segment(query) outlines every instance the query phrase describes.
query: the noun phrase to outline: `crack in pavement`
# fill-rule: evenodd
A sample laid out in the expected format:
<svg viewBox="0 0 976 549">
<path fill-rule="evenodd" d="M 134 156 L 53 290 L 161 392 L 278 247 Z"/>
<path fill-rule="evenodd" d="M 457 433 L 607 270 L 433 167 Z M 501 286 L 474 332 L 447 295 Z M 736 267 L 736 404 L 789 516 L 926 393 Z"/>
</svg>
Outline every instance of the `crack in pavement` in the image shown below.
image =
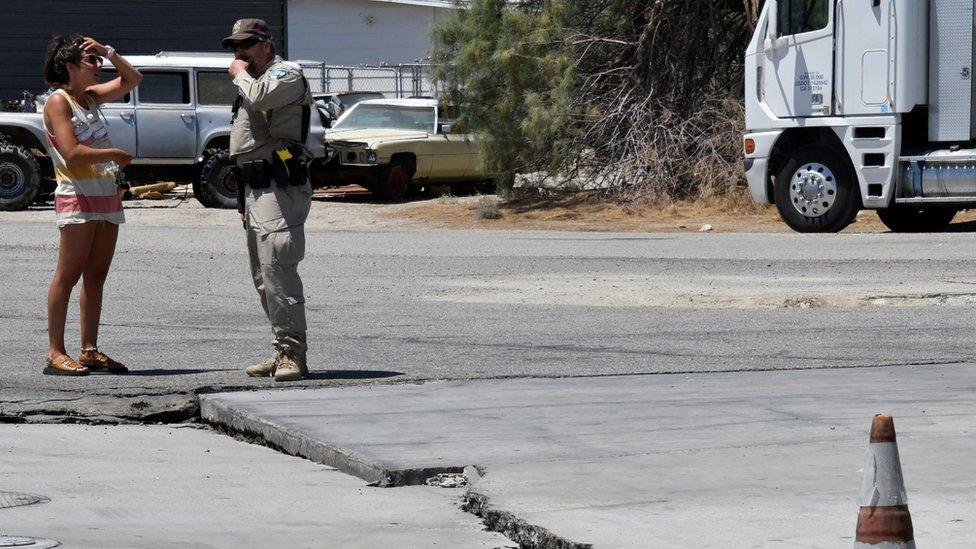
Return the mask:
<svg viewBox="0 0 976 549">
<path fill-rule="evenodd" d="M 488 473 L 471 464 L 389 469 L 336 445 L 313 440 L 295 431 L 236 410 L 208 405 L 201 395 L 218 392 L 267 390 L 271 387 L 204 385 L 187 391 L 144 394 L 128 388 L 124 397 L 105 390 L 97 395 L 53 395 L 7 399 L 0 403 L 0 422 L 49 423 L 80 423 L 101 424 L 206 422 L 210 429 L 250 443 L 261 444 L 290 455 L 300 456 L 361 478 L 377 487 L 398 487 L 424 484 L 427 478 L 443 473 L 463 473 L 469 480 L 469 488 L 463 499 L 462 509 L 479 517 L 490 530 L 498 532 L 526 548 L 583 549 L 592 546 L 560 537 L 540 526 L 536 526 L 510 512 L 493 507 L 488 496 L 471 486 L 471 481 Z M 551 376 L 501 376 L 487 379 L 510 379 L 514 377 L 536 379 L 607 377 L 612 374 L 601 375 Z M 900 366 L 919 366 L 957 363 L 941 360 L 901 363 Z M 623 453 L 619 457 L 647 455 L 675 455 L 674 451 Z M 401 379 L 386 383 L 392 385 L 433 382 L 443 380 L 411 380 Z M 693 449 L 695 453 L 747 446 L 715 446 Z M 681 372 L 705 377 L 718 372 Z M 636 373 L 615 377 L 658 375 L 662 373 Z M 290 390 L 321 387 L 320 386 L 275 388 L 281 390 Z M 866 366 L 860 365 L 825 369 L 845 369 Z M 878 364 L 867 367 L 884 367 L 892 364 Z M 799 370 L 818 368 L 795 368 Z"/>
<path fill-rule="evenodd" d="M 344 449 L 339 445 L 318 441 L 296 430 L 268 421 L 248 412 L 235 409 L 204 397 L 200 404 L 201 419 L 216 431 L 245 442 L 265 446 L 288 455 L 301 457 L 365 480 L 370 487 L 389 488 L 424 485 L 427 479 L 443 473 L 463 474 L 469 483 L 485 474 L 484 470 L 476 465 L 438 466 L 398 469 L 388 469 L 366 457 Z M 500 533 L 527 549 L 591 549 L 593 545 L 574 542 L 556 535 L 542 527 L 531 524 L 509 512 L 492 508 L 487 496 L 468 489 L 460 509 L 481 518 L 488 530 Z"/>
<path fill-rule="evenodd" d="M 525 548 L 554 549 L 592 549 L 592 544 L 586 544 L 571 541 L 556 535 L 544 528 L 529 523 L 510 512 L 496 509 L 491 505 L 488 496 L 473 491 L 469 491 L 465 494 L 462 506 L 463 510 L 481 518 L 489 530 L 501 533 Z"/>
</svg>

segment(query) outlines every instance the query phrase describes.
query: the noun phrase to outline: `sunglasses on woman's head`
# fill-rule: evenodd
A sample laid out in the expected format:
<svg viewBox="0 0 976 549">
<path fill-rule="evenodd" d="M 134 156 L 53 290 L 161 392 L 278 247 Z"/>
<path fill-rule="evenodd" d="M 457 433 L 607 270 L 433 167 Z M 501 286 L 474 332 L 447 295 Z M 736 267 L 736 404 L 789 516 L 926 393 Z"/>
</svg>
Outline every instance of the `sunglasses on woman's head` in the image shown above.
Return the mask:
<svg viewBox="0 0 976 549">
<path fill-rule="evenodd" d="M 103 60 L 100 56 L 93 54 L 88 54 L 83 57 L 84 61 L 94 66 L 98 66 L 103 64 Z"/>
</svg>

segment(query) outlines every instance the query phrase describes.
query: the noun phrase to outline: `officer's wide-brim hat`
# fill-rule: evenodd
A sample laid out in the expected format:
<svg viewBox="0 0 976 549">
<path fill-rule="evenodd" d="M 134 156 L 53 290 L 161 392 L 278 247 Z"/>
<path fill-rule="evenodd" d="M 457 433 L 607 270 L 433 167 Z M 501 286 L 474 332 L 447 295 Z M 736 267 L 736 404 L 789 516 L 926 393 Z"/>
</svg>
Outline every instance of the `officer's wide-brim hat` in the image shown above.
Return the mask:
<svg viewBox="0 0 976 549">
<path fill-rule="evenodd" d="M 228 48 L 235 47 L 237 43 L 247 40 L 257 38 L 261 40 L 271 40 L 271 35 L 270 30 L 266 22 L 260 19 L 241 19 L 235 22 L 232 31 L 232 35 L 222 40 L 221 45 L 224 48 Z"/>
</svg>

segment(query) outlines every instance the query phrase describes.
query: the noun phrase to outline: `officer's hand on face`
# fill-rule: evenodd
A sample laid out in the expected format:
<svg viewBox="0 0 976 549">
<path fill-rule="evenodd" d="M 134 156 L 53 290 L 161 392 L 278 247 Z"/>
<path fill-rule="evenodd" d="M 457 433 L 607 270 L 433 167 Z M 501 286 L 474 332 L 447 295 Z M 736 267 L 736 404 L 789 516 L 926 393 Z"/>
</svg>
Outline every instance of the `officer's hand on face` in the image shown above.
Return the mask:
<svg viewBox="0 0 976 549">
<path fill-rule="evenodd" d="M 249 63 L 241 59 L 235 59 L 231 64 L 227 72 L 234 78 L 239 72 L 246 71 Z"/>
</svg>

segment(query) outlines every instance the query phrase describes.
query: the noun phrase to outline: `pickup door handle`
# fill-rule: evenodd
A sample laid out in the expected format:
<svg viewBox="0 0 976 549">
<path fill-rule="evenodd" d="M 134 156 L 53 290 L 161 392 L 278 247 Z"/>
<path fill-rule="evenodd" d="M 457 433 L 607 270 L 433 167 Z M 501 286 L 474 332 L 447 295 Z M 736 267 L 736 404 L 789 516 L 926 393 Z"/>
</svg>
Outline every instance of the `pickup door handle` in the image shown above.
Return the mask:
<svg viewBox="0 0 976 549">
<path fill-rule="evenodd" d="M 185 121 L 189 122 L 193 120 L 195 115 L 187 113 L 183 113 L 182 115 L 181 113 L 181 118 Z"/>
<path fill-rule="evenodd" d="M 129 112 L 123 112 L 119 114 L 119 115 L 121 119 L 127 121 L 131 121 L 133 118 L 133 113 Z"/>
</svg>

